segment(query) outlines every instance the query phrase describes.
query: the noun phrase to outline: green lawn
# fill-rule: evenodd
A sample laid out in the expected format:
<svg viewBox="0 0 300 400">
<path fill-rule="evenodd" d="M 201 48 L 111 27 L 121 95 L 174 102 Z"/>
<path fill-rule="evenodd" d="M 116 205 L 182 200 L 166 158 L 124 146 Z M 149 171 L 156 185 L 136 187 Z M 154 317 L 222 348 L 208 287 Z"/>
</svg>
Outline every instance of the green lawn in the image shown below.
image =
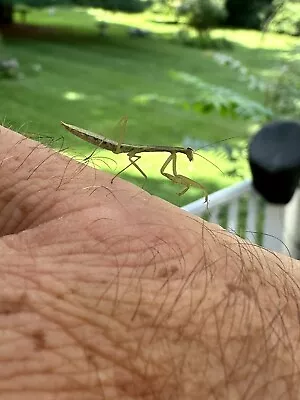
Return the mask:
<svg viewBox="0 0 300 400">
<path fill-rule="evenodd" d="M 59 9 L 54 17 L 49 16 L 46 10 L 30 12 L 28 23 L 37 25 L 66 27 L 71 26 L 73 32 L 57 29 L 56 34 L 45 34 L 33 37 L 4 37 L 6 53 L 19 58 L 25 77 L 18 80 L 1 80 L 0 101 L 2 105 L 0 112 L 1 121 L 26 134 L 36 134 L 53 137 L 57 147 L 63 138 L 69 154 L 90 154 L 92 147 L 73 137 L 60 127 L 60 120 L 95 131 L 102 132 L 113 138 L 118 138 L 118 129 L 113 128 L 124 114 L 130 117 L 125 141 L 139 144 L 182 145 L 187 138 L 213 143 L 219 140 L 237 136 L 245 140 L 256 127 L 252 122 L 222 117 L 215 113 L 202 115 L 188 109 L 154 103 L 140 103 L 137 96 L 153 94 L 175 98 L 184 96 L 188 98 L 194 94 L 194 88 L 173 79 L 172 71 L 181 71 L 198 76 L 207 82 L 227 87 L 262 103 L 262 95 L 254 91 L 250 92 L 230 68 L 220 66 L 212 59 L 212 52 L 184 47 L 167 39 L 177 30 L 175 26 L 152 22 L 153 17 L 149 14 L 132 15 L 104 13 L 94 9 Z M 229 53 L 261 77 L 267 77 L 277 73 L 281 63 L 296 44 L 296 39 L 285 36 L 267 35 L 262 42 L 260 33 L 240 31 L 214 31 L 214 36 L 225 37 L 235 42 L 235 49 Z M 181 206 L 203 196 L 199 190 L 192 189 L 180 198 L 176 195 L 178 188 L 165 180 L 158 172 L 166 156 L 148 154 L 142 157 L 140 164 L 148 176 L 144 188 L 152 193 Z M 193 163 L 180 159 L 179 172 L 202 183 L 210 193 L 237 180 L 221 174 L 218 169 L 198 156 Z M 150 39 L 133 39 L 128 36 L 128 26 L 145 27 L 154 33 Z M 111 157 L 117 161 L 117 171 L 126 165 L 126 155 L 113 156 L 109 153 L 98 152 L 95 161 L 100 168 L 108 169 L 100 156 Z M 225 172 L 232 168 L 226 157 L 211 152 L 202 153 Z M 134 168 L 130 168 L 122 177 L 143 186 L 144 180 Z M 95 22 L 102 19 L 110 22 L 108 38 L 100 37 Z M 239 160 L 239 168 L 242 175 L 247 176 L 248 170 L 246 160 Z M 32 64 L 41 64 L 42 70 L 38 75 L 32 71 Z M 107 160 L 114 169 L 114 163 Z"/>
</svg>

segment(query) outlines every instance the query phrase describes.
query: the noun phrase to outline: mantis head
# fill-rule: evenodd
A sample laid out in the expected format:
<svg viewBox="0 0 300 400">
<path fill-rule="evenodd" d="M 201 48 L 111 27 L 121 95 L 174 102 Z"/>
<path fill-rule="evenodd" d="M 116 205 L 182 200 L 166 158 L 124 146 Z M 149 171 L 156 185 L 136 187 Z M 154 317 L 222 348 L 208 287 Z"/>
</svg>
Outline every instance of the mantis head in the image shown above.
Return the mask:
<svg viewBox="0 0 300 400">
<path fill-rule="evenodd" d="M 188 147 L 186 149 L 186 155 L 189 160 L 189 161 L 193 161 L 193 157 L 194 151 L 192 148 Z"/>
</svg>

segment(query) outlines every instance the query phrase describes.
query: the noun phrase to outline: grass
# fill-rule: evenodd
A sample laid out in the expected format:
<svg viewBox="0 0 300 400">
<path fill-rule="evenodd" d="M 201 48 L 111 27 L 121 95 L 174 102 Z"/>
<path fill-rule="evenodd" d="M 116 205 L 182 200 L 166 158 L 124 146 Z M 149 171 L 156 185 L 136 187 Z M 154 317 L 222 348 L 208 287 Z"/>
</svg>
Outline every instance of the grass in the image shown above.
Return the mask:
<svg viewBox="0 0 300 400">
<path fill-rule="evenodd" d="M 174 26 L 155 22 L 150 14 L 129 15 L 120 13 L 112 14 L 94 9 L 68 9 L 60 8 L 53 17 L 44 10 L 33 10 L 28 17 L 27 24 L 48 26 L 56 30 L 38 34 L 29 29 L 26 36 L 7 34 L 4 39 L 6 52 L 18 58 L 24 73 L 24 79 L 1 81 L 0 99 L 1 103 L 0 118 L 6 124 L 27 134 L 37 134 L 54 138 L 57 146 L 63 140 L 70 154 L 88 155 L 93 148 L 61 129 L 59 122 L 61 120 L 95 131 L 103 132 L 116 140 L 118 136 L 117 121 L 125 114 L 130 118 L 125 142 L 143 144 L 153 144 L 182 145 L 188 139 L 209 143 L 228 138 L 235 136 L 239 137 L 236 141 L 246 140 L 256 127 L 253 123 L 237 119 L 225 118 L 215 113 L 203 115 L 188 109 L 154 103 L 142 103 L 137 101 L 139 96 L 153 94 L 175 98 L 184 96 L 188 98 L 194 94 L 193 88 L 174 80 L 172 71 L 181 71 L 198 76 L 206 82 L 224 86 L 257 101 L 264 101 L 260 93 L 248 91 L 243 83 L 238 80 L 234 71 L 219 65 L 213 60 L 211 51 L 187 48 L 168 40 L 178 28 Z M 278 72 L 282 62 L 296 44 L 296 40 L 287 36 L 267 35 L 262 42 L 260 33 L 254 32 L 216 30 L 212 34 L 217 37 L 223 36 L 235 43 L 235 49 L 231 54 L 258 75 L 264 77 L 272 76 Z M 178 189 L 164 179 L 159 172 L 166 155 L 148 155 L 142 157 L 140 164 L 149 179 L 145 182 L 134 168 L 130 168 L 123 177 L 141 186 L 150 192 L 180 206 L 188 203 L 202 196 L 200 190 L 192 189 L 181 198 L 176 195 Z M 180 172 L 202 183 L 211 192 L 234 183 L 237 179 L 221 174 L 217 168 L 197 156 L 193 164 L 181 158 L 179 166 Z M 222 154 L 211 151 L 202 153 L 225 172 L 234 166 Z M 95 161 L 100 168 L 109 169 L 100 158 L 107 155 L 117 161 L 117 171 L 127 164 L 126 155 L 113 156 L 109 153 L 98 152 Z M 141 39 L 129 38 L 128 26 L 142 27 L 152 31 L 152 37 Z M 108 37 L 100 37 L 96 24 L 100 19 L 110 22 Z M 241 175 L 247 177 L 249 173 L 246 159 L 237 161 Z M 32 71 L 32 64 L 41 64 L 42 72 L 37 74 Z M 111 167 L 115 167 L 113 162 L 108 161 Z"/>
</svg>

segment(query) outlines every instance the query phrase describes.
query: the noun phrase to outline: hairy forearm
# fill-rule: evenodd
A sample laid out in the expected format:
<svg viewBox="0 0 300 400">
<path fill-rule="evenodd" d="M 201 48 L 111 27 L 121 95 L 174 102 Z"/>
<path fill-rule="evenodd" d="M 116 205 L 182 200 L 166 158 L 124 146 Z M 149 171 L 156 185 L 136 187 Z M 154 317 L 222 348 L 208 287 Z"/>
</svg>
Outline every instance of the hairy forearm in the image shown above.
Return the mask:
<svg viewBox="0 0 300 400">
<path fill-rule="evenodd" d="M 0 221 L 1 234 L 0 247 L 0 400 L 38 399 L 49 400 L 138 399 L 142 400 L 279 399 L 295 399 L 299 397 L 298 366 L 299 360 L 299 262 L 277 256 L 243 241 L 214 225 L 209 224 L 170 205 L 121 180 L 111 185 L 111 176 L 85 168 L 6 129 L 1 128 Z"/>
<path fill-rule="evenodd" d="M 281 259 L 243 242 L 212 226 L 206 224 L 202 246 L 191 246 L 187 255 L 162 257 L 163 250 L 157 252 L 157 262 L 150 265 L 150 253 L 136 251 L 124 259 L 124 246 L 128 247 L 129 240 L 115 248 L 117 258 L 122 264 L 106 268 L 106 252 L 95 267 L 96 257 L 88 263 L 75 263 L 72 267 L 57 257 L 57 263 L 44 256 L 34 266 L 30 257 L 12 250 L 7 260 L 3 260 L 0 269 L 0 387 L 1 399 L 31 399 L 35 397 L 46 399 L 203 399 L 283 399 L 296 398 L 298 393 L 299 323 L 298 316 L 299 290 L 296 282 L 298 278 L 288 258 Z M 12 260 L 21 255 L 22 266 Z M 156 242 L 154 237 L 148 237 L 147 245 Z M 171 235 L 168 246 L 176 251 L 175 242 L 170 247 Z M 8 248 L 14 248 L 8 239 Z"/>
</svg>

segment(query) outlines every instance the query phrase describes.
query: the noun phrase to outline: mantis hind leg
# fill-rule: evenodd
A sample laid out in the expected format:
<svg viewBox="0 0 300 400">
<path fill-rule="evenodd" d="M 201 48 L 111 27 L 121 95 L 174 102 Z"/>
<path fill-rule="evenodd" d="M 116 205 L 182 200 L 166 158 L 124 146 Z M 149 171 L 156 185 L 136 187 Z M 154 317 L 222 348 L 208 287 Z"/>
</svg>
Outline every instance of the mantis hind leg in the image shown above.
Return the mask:
<svg viewBox="0 0 300 400">
<path fill-rule="evenodd" d="M 111 182 L 112 184 L 116 177 L 117 177 L 126 170 L 132 165 L 142 174 L 145 179 L 147 179 L 147 176 L 143 171 L 138 165 L 136 162 L 142 157 L 137 155 L 132 155 L 128 154 L 128 159 L 129 157 L 130 164 L 129 164 L 124 168 L 120 171 L 112 178 Z"/>
</svg>

